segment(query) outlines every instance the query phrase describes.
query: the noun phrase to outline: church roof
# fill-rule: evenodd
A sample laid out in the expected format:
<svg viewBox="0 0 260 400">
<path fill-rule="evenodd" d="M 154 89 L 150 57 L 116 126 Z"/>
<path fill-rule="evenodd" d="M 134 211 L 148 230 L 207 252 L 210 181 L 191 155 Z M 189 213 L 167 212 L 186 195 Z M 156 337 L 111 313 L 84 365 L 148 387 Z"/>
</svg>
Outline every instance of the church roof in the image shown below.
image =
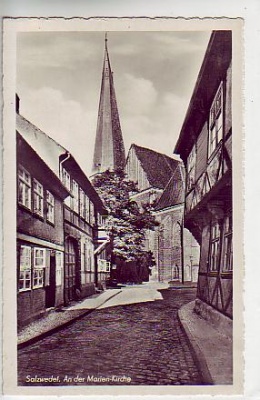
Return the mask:
<svg viewBox="0 0 260 400">
<path fill-rule="evenodd" d="M 184 203 L 184 168 L 183 163 L 179 162 L 174 172 L 166 186 L 160 198 L 159 198 L 155 207 L 155 211 L 158 211 L 170 207 L 180 204 Z"/>
<path fill-rule="evenodd" d="M 139 146 L 135 144 L 130 145 L 135 151 L 136 155 L 140 162 L 142 167 L 145 172 L 150 185 L 155 188 L 164 189 L 168 183 L 171 177 L 174 172 L 180 161 L 174 159 L 164 154 L 159 153 L 153 150 Z"/>
<path fill-rule="evenodd" d="M 125 151 L 119 116 L 113 78 L 113 74 L 110 63 L 107 45 L 107 36 L 105 42 L 105 50 L 103 66 L 100 98 L 98 116 L 93 164 L 92 173 L 104 172 L 108 169 L 114 170 L 119 169 L 123 169 L 125 164 Z"/>
</svg>

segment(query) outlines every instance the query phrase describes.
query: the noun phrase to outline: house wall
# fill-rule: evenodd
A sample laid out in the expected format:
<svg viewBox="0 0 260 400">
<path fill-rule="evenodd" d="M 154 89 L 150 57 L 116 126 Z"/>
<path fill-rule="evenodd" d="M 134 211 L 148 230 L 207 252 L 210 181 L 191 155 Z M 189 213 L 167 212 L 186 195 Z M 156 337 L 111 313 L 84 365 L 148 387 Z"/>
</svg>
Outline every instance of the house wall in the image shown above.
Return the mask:
<svg viewBox="0 0 260 400">
<path fill-rule="evenodd" d="M 232 215 L 232 176 L 231 172 L 232 154 L 232 126 L 231 103 L 231 86 L 232 68 L 230 64 L 227 70 L 223 72 L 222 78 L 223 96 L 223 128 L 222 135 L 214 151 L 210 155 L 209 151 L 210 129 L 210 114 L 214 104 L 214 98 L 204 107 L 205 121 L 194 145 L 196 149 L 195 179 L 194 184 L 187 188 L 185 210 L 185 225 L 198 239 L 201 245 L 197 298 L 202 301 L 197 311 L 203 315 L 203 303 L 212 307 L 232 319 L 232 260 L 232 247 L 227 240 L 232 240 L 232 227 L 229 233 L 226 232 L 226 222 Z M 219 231 L 217 239 L 214 239 L 214 227 L 217 222 Z M 189 165 L 185 165 L 189 171 Z"/>
<path fill-rule="evenodd" d="M 18 288 L 17 299 L 17 317 L 18 329 L 19 329 L 45 314 L 47 309 L 51 307 L 58 307 L 64 304 L 64 296 L 63 261 L 64 253 L 59 250 L 54 250 L 53 248 L 47 247 L 49 245 L 40 246 L 33 241 L 33 242 L 22 240 L 17 240 L 17 284 Z M 20 256 L 21 246 L 25 246 L 31 249 L 32 264 L 31 275 L 31 289 L 20 291 L 19 288 L 20 260 Z M 33 261 L 33 253 L 36 248 L 45 250 L 46 261 L 43 273 L 43 286 L 39 288 L 33 286 L 33 269 L 35 265 Z M 62 263 L 59 268 L 57 264 L 55 264 L 55 276 L 54 281 L 50 282 L 50 257 L 51 253 L 55 257 L 57 253 L 61 256 Z M 51 302 L 50 304 L 49 295 L 51 295 Z"/>
<path fill-rule="evenodd" d="M 30 165 L 29 156 L 25 164 L 20 160 L 19 165 L 23 166 L 31 176 L 31 183 L 34 178 L 42 184 L 44 192 L 43 212 L 43 216 L 39 216 L 34 212 L 33 193 L 32 194 L 31 210 L 19 203 L 17 205 L 17 320 L 19 329 L 45 313 L 47 308 L 57 306 L 63 305 L 63 279 L 58 276 L 63 274 L 63 262 L 54 274 L 51 283 L 49 278 L 50 274 L 50 259 L 51 253 L 56 261 L 56 254 L 59 254 L 63 259 L 64 243 L 63 218 L 63 203 L 61 199 L 54 195 L 55 191 L 51 185 L 55 184 L 50 181 L 46 186 L 46 180 L 41 176 L 39 166 Z M 30 265 L 31 287 L 22 290 L 19 285 L 21 257 L 21 246 L 24 246 L 30 250 Z M 36 267 L 34 258 L 36 249 L 40 249 L 44 252 L 43 279 L 42 287 L 35 287 L 33 278 Z M 54 196 L 54 223 L 48 222 L 46 216 L 46 190 L 50 191 Z M 56 268 L 55 264 L 52 268 Z M 60 284 L 56 284 L 59 280 Z"/>
<path fill-rule="evenodd" d="M 17 317 L 18 329 L 19 329 L 36 319 L 41 317 L 45 311 L 45 289 L 37 289 L 37 290 L 20 293 L 17 300 Z"/>
<path fill-rule="evenodd" d="M 51 242 L 59 245 L 63 245 L 64 241 L 63 224 L 63 203 L 55 197 L 54 214 L 54 225 L 46 221 L 46 218 L 42 218 L 34 213 L 30 210 L 28 210 L 22 206 L 18 206 L 17 213 L 17 228 L 18 232 L 25 233 L 29 235 L 34 236 L 41 239 L 51 241 Z"/>
</svg>

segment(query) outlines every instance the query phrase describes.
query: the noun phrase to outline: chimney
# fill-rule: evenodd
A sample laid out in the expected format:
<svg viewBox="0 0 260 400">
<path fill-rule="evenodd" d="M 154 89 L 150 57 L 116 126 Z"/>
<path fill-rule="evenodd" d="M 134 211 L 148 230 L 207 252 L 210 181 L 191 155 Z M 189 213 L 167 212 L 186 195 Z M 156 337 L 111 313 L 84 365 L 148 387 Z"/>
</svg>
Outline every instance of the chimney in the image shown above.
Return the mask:
<svg viewBox="0 0 260 400">
<path fill-rule="evenodd" d="M 19 114 L 20 108 L 20 99 L 18 95 L 16 93 L 16 104 L 15 102 L 16 106 L 16 113 Z"/>
</svg>

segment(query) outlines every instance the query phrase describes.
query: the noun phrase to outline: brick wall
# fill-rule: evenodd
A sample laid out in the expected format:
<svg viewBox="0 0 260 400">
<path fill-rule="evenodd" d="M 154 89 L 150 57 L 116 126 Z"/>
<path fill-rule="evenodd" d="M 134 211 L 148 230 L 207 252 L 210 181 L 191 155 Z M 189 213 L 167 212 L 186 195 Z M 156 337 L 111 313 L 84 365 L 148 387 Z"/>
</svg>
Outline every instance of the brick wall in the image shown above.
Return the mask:
<svg viewBox="0 0 260 400">
<path fill-rule="evenodd" d="M 28 324 L 28 323 L 41 316 L 45 311 L 45 288 L 41 288 L 37 289 L 18 293 L 17 310 L 17 314 L 18 328 Z"/>
</svg>

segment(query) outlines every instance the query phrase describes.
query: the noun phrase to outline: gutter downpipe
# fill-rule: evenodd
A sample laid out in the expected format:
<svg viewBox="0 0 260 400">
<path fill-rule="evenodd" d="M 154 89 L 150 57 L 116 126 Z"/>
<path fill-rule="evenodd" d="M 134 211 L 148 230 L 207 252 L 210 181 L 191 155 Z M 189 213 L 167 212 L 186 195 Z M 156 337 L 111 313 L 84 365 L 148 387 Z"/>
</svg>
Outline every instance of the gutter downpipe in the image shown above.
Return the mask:
<svg viewBox="0 0 260 400">
<path fill-rule="evenodd" d="M 68 152 L 66 152 L 67 155 L 65 159 L 61 161 L 60 160 L 59 167 L 59 175 L 61 182 L 62 180 L 62 175 L 61 177 L 62 167 L 63 163 L 68 160 L 71 156 L 72 155 Z"/>
</svg>

